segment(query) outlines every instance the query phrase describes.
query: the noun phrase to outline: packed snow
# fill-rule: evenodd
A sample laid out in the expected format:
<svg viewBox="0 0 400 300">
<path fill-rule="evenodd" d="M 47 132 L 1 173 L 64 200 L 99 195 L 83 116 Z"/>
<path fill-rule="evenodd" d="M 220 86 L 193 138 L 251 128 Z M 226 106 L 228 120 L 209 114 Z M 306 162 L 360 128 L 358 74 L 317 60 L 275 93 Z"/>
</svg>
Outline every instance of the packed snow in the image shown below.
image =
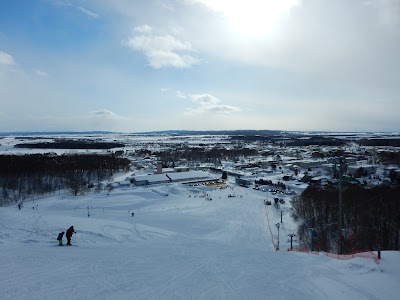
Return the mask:
<svg viewBox="0 0 400 300">
<path fill-rule="evenodd" d="M 288 234 L 296 232 L 296 225 L 291 219 L 288 200 L 281 206 L 283 213 L 279 236 L 280 250 L 276 251 L 278 236 L 276 224 L 281 222 L 281 213 L 272 206 L 263 205 L 268 193 L 238 186 L 231 182 L 224 187 L 190 186 L 178 183 L 139 187 L 128 187 L 116 189 L 111 192 L 94 193 L 76 196 L 66 193 L 32 201 L 26 201 L 20 211 L 16 205 L 0 208 L 0 299 L 398 299 L 400 294 L 400 252 L 385 250 L 379 263 L 370 258 L 355 258 L 348 260 L 339 260 L 323 255 L 286 251 L 291 246 Z M 75 230 L 71 246 L 65 246 L 59 247 L 56 240 L 58 233 L 67 230 L 72 224 Z"/>
</svg>

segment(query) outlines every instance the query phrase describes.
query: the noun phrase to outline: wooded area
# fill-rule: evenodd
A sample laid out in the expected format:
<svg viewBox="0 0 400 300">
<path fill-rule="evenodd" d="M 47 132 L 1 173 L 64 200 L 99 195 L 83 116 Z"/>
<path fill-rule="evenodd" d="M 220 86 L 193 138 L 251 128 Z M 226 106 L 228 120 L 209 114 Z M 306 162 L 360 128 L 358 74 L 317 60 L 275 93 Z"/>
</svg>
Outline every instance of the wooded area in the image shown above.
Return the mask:
<svg viewBox="0 0 400 300">
<path fill-rule="evenodd" d="M 382 249 L 391 250 L 399 248 L 400 221 L 400 202 L 398 196 L 400 191 L 400 187 L 380 186 L 369 189 L 357 186 L 351 186 L 343 188 L 342 241 L 341 246 L 344 254 L 357 251 Z M 336 186 L 323 187 L 311 185 L 292 201 L 294 217 L 300 222 L 298 233 L 305 248 L 317 251 L 323 251 L 337 253 L 340 246 L 338 229 L 339 211 L 339 192 Z"/>
<path fill-rule="evenodd" d="M 181 147 L 176 147 L 176 150 L 172 151 L 167 151 L 151 152 L 148 150 L 138 151 L 136 155 L 154 155 L 160 158 L 161 161 L 166 162 L 176 162 L 181 159 L 185 159 L 188 161 L 204 162 L 206 163 L 211 162 L 213 163 L 221 159 L 239 159 L 239 157 L 244 157 L 253 156 L 258 154 L 257 150 L 244 147 L 243 148 L 227 149 L 223 147 L 216 147 L 209 149 L 203 145 L 199 145 L 199 147 L 193 147 L 191 148 L 183 146 Z"/>
<path fill-rule="evenodd" d="M 124 147 L 125 144 L 113 142 L 96 142 L 88 140 L 73 140 L 59 139 L 61 140 L 56 140 L 49 142 L 39 142 L 21 143 L 14 146 L 16 148 L 22 148 L 43 149 L 108 149 Z"/>
<path fill-rule="evenodd" d="M 58 191 L 67 189 L 75 195 L 85 192 L 91 188 L 102 189 L 101 181 L 105 180 L 111 177 L 113 173 L 120 171 L 127 171 L 130 163 L 128 159 L 117 157 L 113 155 L 82 154 L 76 155 L 68 155 L 33 154 L 29 155 L 0 155 L 0 206 L 6 205 L 41 195 L 54 193 Z"/>
</svg>

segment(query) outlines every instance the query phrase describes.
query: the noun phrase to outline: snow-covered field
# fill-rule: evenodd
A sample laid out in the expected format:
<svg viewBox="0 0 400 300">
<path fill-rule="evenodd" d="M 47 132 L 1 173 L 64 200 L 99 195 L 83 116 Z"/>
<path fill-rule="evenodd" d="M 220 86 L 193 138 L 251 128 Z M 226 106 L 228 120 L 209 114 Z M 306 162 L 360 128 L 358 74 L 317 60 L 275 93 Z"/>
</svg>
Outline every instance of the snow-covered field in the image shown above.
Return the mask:
<svg viewBox="0 0 400 300">
<path fill-rule="evenodd" d="M 225 188 L 188 187 L 178 183 L 167 185 L 116 189 L 107 196 L 107 192 L 74 197 L 67 193 L 26 203 L 20 211 L 16 206 L 0 208 L 0 299 L 398 299 L 400 294 L 400 252 L 383 252 L 379 265 L 371 258 L 357 258 L 339 261 L 326 256 L 285 251 L 290 245 L 287 234 L 295 232 L 295 227 L 286 208 L 280 230 L 280 251 L 275 251 L 273 244 L 277 242 L 277 230 L 275 224 L 280 222 L 280 213 L 262 203 L 267 194 L 255 190 L 243 188 L 230 184 Z M 70 247 L 59 247 L 56 240 L 57 234 L 68 229 L 72 224 L 77 232 Z"/>
</svg>

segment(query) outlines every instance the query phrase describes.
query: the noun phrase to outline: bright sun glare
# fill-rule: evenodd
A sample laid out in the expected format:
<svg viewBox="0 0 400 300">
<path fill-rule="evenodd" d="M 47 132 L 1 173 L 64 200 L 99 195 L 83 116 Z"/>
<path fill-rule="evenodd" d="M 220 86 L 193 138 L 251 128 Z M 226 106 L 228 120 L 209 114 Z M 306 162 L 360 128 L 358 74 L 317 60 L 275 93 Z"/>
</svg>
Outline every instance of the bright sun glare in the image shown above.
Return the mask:
<svg viewBox="0 0 400 300">
<path fill-rule="evenodd" d="M 226 19 L 230 27 L 236 32 L 246 37 L 259 38 L 267 35 L 273 32 L 282 18 L 286 16 L 292 8 L 298 5 L 300 0 L 200 0 L 200 1 L 213 9 L 222 13 Z"/>
</svg>

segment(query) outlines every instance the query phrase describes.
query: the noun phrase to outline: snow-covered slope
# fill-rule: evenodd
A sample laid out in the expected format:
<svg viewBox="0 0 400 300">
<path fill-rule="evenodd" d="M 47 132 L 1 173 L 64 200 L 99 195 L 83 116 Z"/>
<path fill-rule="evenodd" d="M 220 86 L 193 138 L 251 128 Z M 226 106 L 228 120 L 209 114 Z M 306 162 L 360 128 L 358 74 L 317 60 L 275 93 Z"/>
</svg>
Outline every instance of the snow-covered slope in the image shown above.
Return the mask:
<svg viewBox="0 0 400 300">
<path fill-rule="evenodd" d="M 275 251 L 272 241 L 277 242 L 277 231 L 274 223 L 280 222 L 280 214 L 262 203 L 266 193 L 245 188 L 230 186 L 224 189 L 189 187 L 179 184 L 155 186 L 114 190 L 109 196 L 105 193 L 87 195 L 75 197 L 65 194 L 25 203 L 21 211 L 16 206 L 0 208 L 0 299 L 397 299 L 400 294 L 400 252 L 383 252 L 380 264 L 376 264 L 372 259 L 363 258 L 341 261 L 322 255 L 305 254 L 285 251 L 289 246 L 287 234 L 295 229 L 288 213 L 284 213 L 280 236 L 281 251 Z M 73 225 L 77 233 L 73 238 L 73 247 L 59 247 L 56 240 L 57 234 Z"/>
</svg>

